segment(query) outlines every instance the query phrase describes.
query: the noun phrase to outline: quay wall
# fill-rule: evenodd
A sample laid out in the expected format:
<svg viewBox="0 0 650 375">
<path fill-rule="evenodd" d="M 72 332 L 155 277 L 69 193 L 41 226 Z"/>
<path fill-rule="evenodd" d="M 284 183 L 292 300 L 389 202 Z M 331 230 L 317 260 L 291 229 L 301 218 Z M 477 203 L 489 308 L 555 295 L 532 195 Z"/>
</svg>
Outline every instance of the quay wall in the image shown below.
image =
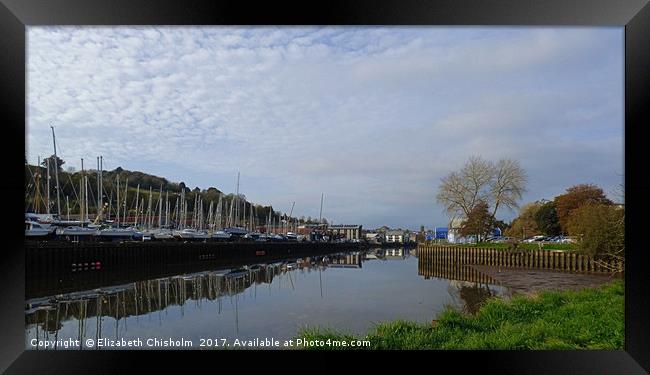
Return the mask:
<svg viewBox="0 0 650 375">
<path fill-rule="evenodd" d="M 25 288 L 27 298 L 31 298 L 69 292 L 180 274 L 228 268 L 235 268 L 246 265 L 331 254 L 339 252 L 360 250 L 364 248 L 363 244 L 305 243 L 277 243 L 181 242 L 135 242 L 113 243 L 87 242 L 74 243 L 55 241 L 41 242 L 25 241 L 25 251 L 26 279 Z"/>
<path fill-rule="evenodd" d="M 308 256 L 322 253 L 361 250 L 362 244 L 313 243 L 221 242 L 126 242 L 119 243 L 85 242 L 76 243 L 55 241 L 39 242 L 26 242 L 25 244 L 25 263 L 27 276 L 50 274 L 88 269 L 94 267 L 104 269 L 127 268 L 140 268 L 144 266 L 203 263 L 211 261 L 239 262 L 246 261 L 259 262 L 263 259 L 268 260 Z"/>
<path fill-rule="evenodd" d="M 597 259 L 590 256 L 573 252 L 546 250 L 518 251 L 510 251 L 501 249 L 419 244 L 417 248 L 419 259 L 432 264 L 437 263 L 464 265 L 479 265 L 524 268 L 532 268 L 576 272 L 605 273 L 624 272 L 624 262 L 613 259 Z"/>
</svg>

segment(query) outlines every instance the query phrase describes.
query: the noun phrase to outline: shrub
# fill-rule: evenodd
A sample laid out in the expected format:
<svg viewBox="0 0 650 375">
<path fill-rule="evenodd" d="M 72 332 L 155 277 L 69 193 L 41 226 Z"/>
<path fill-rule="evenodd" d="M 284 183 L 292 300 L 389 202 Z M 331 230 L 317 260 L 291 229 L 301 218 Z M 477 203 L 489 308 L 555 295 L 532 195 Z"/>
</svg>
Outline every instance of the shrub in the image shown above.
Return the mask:
<svg viewBox="0 0 650 375">
<path fill-rule="evenodd" d="M 580 207 L 572 212 L 568 222 L 569 234 L 578 238 L 580 250 L 588 254 L 602 257 L 611 256 L 624 256 L 624 209 L 613 205 L 601 204 L 594 204 Z"/>
</svg>

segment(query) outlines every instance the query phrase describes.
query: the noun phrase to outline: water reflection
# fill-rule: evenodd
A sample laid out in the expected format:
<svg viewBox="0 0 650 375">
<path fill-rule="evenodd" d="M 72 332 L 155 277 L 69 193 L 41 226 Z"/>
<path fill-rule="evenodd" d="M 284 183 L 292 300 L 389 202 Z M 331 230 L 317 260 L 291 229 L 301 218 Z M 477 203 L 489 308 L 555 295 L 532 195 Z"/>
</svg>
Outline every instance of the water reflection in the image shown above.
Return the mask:
<svg viewBox="0 0 650 375">
<path fill-rule="evenodd" d="M 184 315 L 184 307 L 189 303 L 198 308 L 206 301 L 215 301 L 218 306 L 218 314 L 222 311 L 223 300 L 227 299 L 235 307 L 235 327 L 239 331 L 238 312 L 239 295 L 252 288 L 254 299 L 257 295 L 257 285 L 266 284 L 270 286 L 275 278 L 285 275 L 289 280 L 291 289 L 295 289 L 292 272 L 312 272 L 318 269 L 320 281 L 320 293 L 323 298 L 322 279 L 322 271 L 328 268 L 361 268 L 364 253 L 355 252 L 329 255 L 321 257 L 310 257 L 266 264 L 254 264 L 235 269 L 225 269 L 136 282 L 88 291 L 84 291 L 28 300 L 26 304 L 26 324 L 29 332 L 33 332 L 34 336 L 29 338 L 55 340 L 63 322 L 70 321 L 77 321 L 77 339 L 82 340 L 88 337 L 88 321 L 95 325 L 95 338 L 100 338 L 107 333 L 104 324 L 104 318 L 110 318 L 114 321 L 115 337 L 119 337 L 119 322 L 130 317 L 144 316 L 165 310 L 172 305 L 180 307 L 181 315 Z M 282 283 L 277 283 L 278 288 L 282 288 Z"/>
<path fill-rule="evenodd" d="M 477 313 L 480 308 L 487 300 L 496 296 L 503 295 L 503 292 L 497 287 L 493 285 L 462 281 L 457 281 L 453 280 L 450 282 L 449 293 L 456 302 L 450 306 L 461 306 L 460 309 L 463 313 L 473 314 Z"/>
<path fill-rule="evenodd" d="M 431 265 L 428 259 L 414 258 L 415 250 L 395 248 L 332 254 L 203 271 L 138 281 L 90 290 L 82 290 L 28 300 L 25 313 L 27 348 L 34 349 L 28 343 L 34 338 L 47 340 L 100 338 L 155 337 L 162 334 L 193 339 L 210 334 L 218 334 L 222 337 L 262 337 L 273 335 L 286 338 L 292 338 L 299 327 L 306 325 L 327 326 L 362 333 L 371 327 L 373 322 L 400 319 L 428 321 L 450 304 L 474 313 L 484 299 L 499 293 L 502 289 L 472 272 Z"/>
<path fill-rule="evenodd" d="M 450 280 L 448 291 L 454 301 L 448 305 L 457 308 L 463 312 L 471 314 L 475 314 L 483 304 L 487 300 L 492 297 L 505 295 L 506 290 L 502 287 L 498 281 L 482 273 L 470 266 L 452 262 L 436 261 L 432 254 L 427 252 L 423 252 L 418 259 L 418 273 L 426 279 L 434 278 Z"/>
</svg>

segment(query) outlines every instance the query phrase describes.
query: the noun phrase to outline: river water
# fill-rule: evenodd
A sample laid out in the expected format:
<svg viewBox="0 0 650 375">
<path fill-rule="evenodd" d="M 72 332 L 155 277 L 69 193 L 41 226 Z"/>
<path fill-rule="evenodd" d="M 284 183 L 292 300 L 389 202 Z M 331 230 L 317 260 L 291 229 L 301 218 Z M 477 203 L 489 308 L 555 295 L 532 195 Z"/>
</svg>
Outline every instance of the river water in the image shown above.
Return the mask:
<svg viewBox="0 0 650 375">
<path fill-rule="evenodd" d="M 292 259 L 265 264 L 251 264 L 235 268 L 219 269 L 125 282 L 93 289 L 73 291 L 26 300 L 26 348 L 30 350 L 58 349 L 198 349 L 231 346 L 238 340 L 245 341 L 256 340 L 252 345 L 264 345 L 275 340 L 281 342 L 296 337 L 300 328 L 310 327 L 333 328 L 362 336 L 377 323 L 400 319 L 425 323 L 430 322 L 447 307 L 473 313 L 487 297 L 509 295 L 508 288 L 491 278 L 470 269 L 432 274 L 418 262 L 416 250 L 396 248 L 334 254 L 310 258 Z"/>
</svg>

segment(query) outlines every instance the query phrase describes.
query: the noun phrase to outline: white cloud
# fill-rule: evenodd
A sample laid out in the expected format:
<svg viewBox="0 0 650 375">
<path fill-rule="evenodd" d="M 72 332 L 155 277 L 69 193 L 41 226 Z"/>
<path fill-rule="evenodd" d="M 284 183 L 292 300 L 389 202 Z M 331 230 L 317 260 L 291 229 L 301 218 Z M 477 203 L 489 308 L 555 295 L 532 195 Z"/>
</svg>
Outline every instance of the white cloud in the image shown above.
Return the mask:
<svg viewBox="0 0 650 375">
<path fill-rule="evenodd" d="M 443 225 L 446 220 L 433 198 L 440 178 L 476 153 L 489 158 L 514 157 L 533 175 L 527 199 L 550 198 L 575 182 L 595 182 L 609 191 L 619 184 L 622 171 L 623 97 L 623 29 L 565 28 L 451 28 L 281 27 L 277 28 L 205 27 L 28 27 L 28 99 L 27 148 L 29 161 L 51 153 L 50 124 L 55 124 L 60 153 L 69 165 L 76 165 L 81 157 L 93 159 L 101 153 L 109 166 L 148 171 L 193 186 L 215 186 L 229 191 L 239 168 L 242 172 L 242 188 L 251 200 L 288 210 L 294 200 L 299 214 L 318 216 L 320 192 L 326 192 L 325 214 L 339 222 L 360 222 L 367 226 L 389 225 L 407 227 Z"/>
</svg>

